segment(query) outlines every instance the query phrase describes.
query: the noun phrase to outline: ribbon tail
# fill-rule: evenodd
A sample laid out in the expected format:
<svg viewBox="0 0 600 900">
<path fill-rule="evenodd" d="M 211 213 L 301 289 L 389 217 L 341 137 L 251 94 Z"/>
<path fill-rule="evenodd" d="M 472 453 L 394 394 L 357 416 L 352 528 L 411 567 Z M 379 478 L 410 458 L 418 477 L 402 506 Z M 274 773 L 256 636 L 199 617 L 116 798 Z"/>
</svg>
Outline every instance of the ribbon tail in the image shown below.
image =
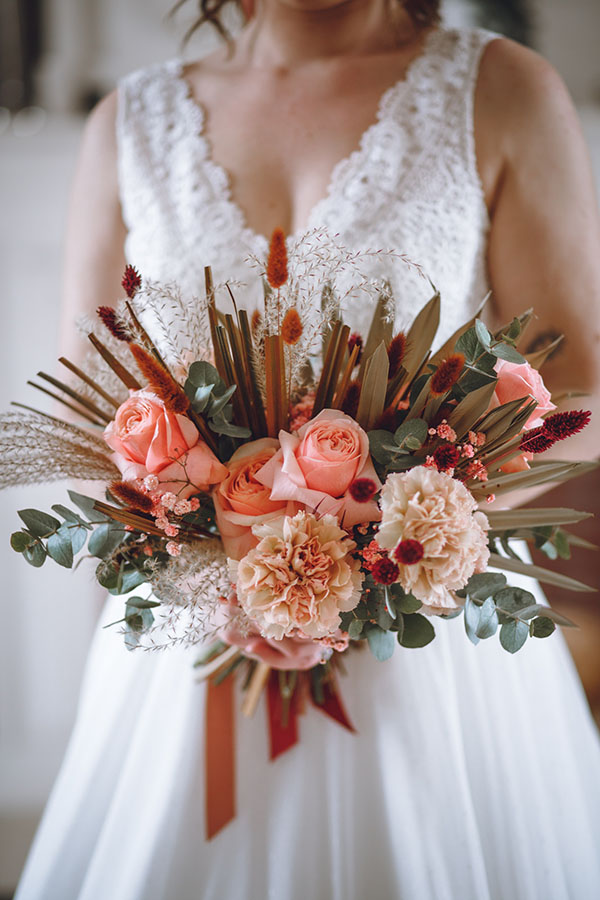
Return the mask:
<svg viewBox="0 0 600 900">
<path fill-rule="evenodd" d="M 351 732 L 356 734 L 356 730 L 352 724 L 348 716 L 344 706 L 335 681 L 330 680 L 323 683 L 322 687 L 324 698 L 322 703 L 317 702 L 314 690 L 311 684 L 311 699 L 316 707 Z"/>
<path fill-rule="evenodd" d="M 298 742 L 298 729 L 297 725 L 298 709 L 298 689 L 294 691 L 289 701 L 285 701 L 281 694 L 279 679 L 279 672 L 271 670 L 267 684 L 267 709 L 270 745 L 270 759 L 273 760 L 288 750 Z"/>
<path fill-rule="evenodd" d="M 234 729 L 235 725 L 234 708 L 234 696 L 235 678 L 227 677 L 218 684 L 211 680 L 207 685 L 205 718 L 206 722 L 205 751 L 205 823 L 207 840 L 211 839 L 235 817 L 235 772 Z"/>
</svg>

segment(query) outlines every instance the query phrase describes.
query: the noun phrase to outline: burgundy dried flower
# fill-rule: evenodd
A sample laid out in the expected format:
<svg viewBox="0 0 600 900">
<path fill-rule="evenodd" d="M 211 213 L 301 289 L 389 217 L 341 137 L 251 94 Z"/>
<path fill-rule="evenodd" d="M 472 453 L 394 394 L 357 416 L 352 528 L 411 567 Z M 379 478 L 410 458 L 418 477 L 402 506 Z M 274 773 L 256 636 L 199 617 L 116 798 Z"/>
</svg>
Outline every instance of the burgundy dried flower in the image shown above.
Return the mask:
<svg viewBox="0 0 600 900">
<path fill-rule="evenodd" d="M 149 513 L 153 508 L 153 502 L 149 496 L 130 483 L 123 481 L 116 481 L 110 484 L 110 493 L 125 505 L 133 509 Z"/>
<path fill-rule="evenodd" d="M 287 252 L 284 231 L 280 228 L 276 228 L 272 233 L 269 250 L 266 273 L 267 281 L 272 288 L 277 289 L 286 283 L 288 277 L 287 258 Z"/>
<path fill-rule="evenodd" d="M 106 328 L 117 340 L 130 343 L 131 337 L 122 321 L 114 308 L 107 306 L 99 306 L 97 309 L 97 314 Z"/>
<path fill-rule="evenodd" d="M 358 478 L 351 483 L 348 490 L 352 499 L 359 503 L 365 503 L 371 500 L 377 491 L 377 487 L 374 481 L 368 478 Z"/>
<path fill-rule="evenodd" d="M 380 584 L 387 585 L 395 583 L 399 575 L 399 567 L 386 556 L 373 564 L 371 568 L 371 572 L 375 581 Z"/>
<path fill-rule="evenodd" d="M 446 443 L 437 447 L 432 454 L 434 462 L 438 470 L 442 472 L 455 468 L 460 459 L 460 452 L 456 445 L 450 443 Z"/>
<path fill-rule="evenodd" d="M 555 443 L 555 439 L 546 431 L 545 425 L 530 430 L 524 433 L 519 444 L 519 449 L 529 453 L 538 454 L 546 451 Z"/>
<path fill-rule="evenodd" d="M 385 409 L 375 425 L 376 429 L 386 430 L 392 432 L 394 432 L 396 428 L 397 411 L 391 406 Z"/>
<path fill-rule="evenodd" d="M 404 332 L 399 332 L 392 340 L 389 345 L 387 350 L 389 362 L 389 369 L 388 378 L 393 378 L 399 371 L 403 361 L 406 351 L 407 339 Z"/>
<path fill-rule="evenodd" d="M 546 418 L 543 427 L 545 432 L 555 441 L 562 440 L 575 434 L 580 431 L 590 423 L 591 417 L 591 411 L 581 410 L 576 410 L 572 411 L 565 411 L 556 413 Z"/>
<path fill-rule="evenodd" d="M 134 297 L 141 285 L 142 281 L 141 276 L 136 269 L 132 265 L 128 264 L 126 267 L 122 280 L 122 286 L 130 299 Z"/>
<path fill-rule="evenodd" d="M 342 411 L 354 419 L 357 413 L 360 398 L 361 386 L 358 381 L 353 381 L 348 385 L 342 404 Z"/>
<path fill-rule="evenodd" d="M 424 550 L 423 546 L 418 540 L 410 539 L 404 539 L 396 547 L 394 551 L 394 555 L 398 562 L 404 565 L 412 565 L 417 563 L 424 557 Z"/>
<path fill-rule="evenodd" d="M 355 362 L 356 365 L 359 364 L 362 356 L 363 346 L 363 338 L 359 333 L 355 332 L 350 335 L 348 342 L 348 351 L 350 355 L 351 355 L 355 347 L 358 346 L 358 353 Z"/>
<path fill-rule="evenodd" d="M 456 353 L 451 355 L 438 366 L 431 379 L 431 394 L 434 396 L 441 396 L 448 392 L 458 379 L 464 366 L 465 358 L 462 353 Z"/>
</svg>

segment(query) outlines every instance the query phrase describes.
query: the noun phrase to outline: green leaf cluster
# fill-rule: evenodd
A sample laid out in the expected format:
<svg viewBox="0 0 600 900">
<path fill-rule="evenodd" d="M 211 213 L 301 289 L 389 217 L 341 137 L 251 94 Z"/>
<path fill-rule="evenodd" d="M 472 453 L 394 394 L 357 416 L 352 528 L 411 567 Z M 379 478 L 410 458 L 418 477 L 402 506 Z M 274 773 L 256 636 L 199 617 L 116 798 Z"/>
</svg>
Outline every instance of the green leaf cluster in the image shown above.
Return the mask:
<svg viewBox="0 0 600 900">
<path fill-rule="evenodd" d="M 427 440 L 428 432 L 428 424 L 424 419 L 417 418 L 403 421 L 394 433 L 384 430 L 373 430 L 368 433 L 370 451 L 373 458 L 382 468 L 385 472 L 400 471 L 410 468 L 416 464 L 412 454 L 420 449 Z"/>
<path fill-rule="evenodd" d="M 464 622 L 467 635 L 474 644 L 493 636 L 499 631 L 500 644 L 507 652 L 515 653 L 524 645 L 528 637 L 545 638 L 554 632 L 557 624 L 567 626 L 573 625 L 570 621 L 549 607 L 536 603 L 535 597 L 529 591 L 508 585 L 505 574 L 487 572 L 472 576 L 464 589 L 457 594 L 465 599 L 464 612 Z"/>
<path fill-rule="evenodd" d="M 455 351 L 465 355 L 465 370 L 458 383 L 455 390 L 458 399 L 496 380 L 495 365 L 498 358 L 515 363 L 523 363 L 526 359 L 516 350 L 515 343 L 521 332 L 519 319 L 515 319 L 499 337 L 492 335 L 480 319 L 476 319 L 474 325 L 460 336 L 455 345 Z"/>
<path fill-rule="evenodd" d="M 214 366 L 205 361 L 195 361 L 190 367 L 184 388 L 194 410 L 199 413 L 203 414 L 208 421 L 209 426 L 215 433 L 229 437 L 244 439 L 251 436 L 249 429 L 233 424 L 233 409 L 230 401 L 236 389 L 236 385 L 227 387 Z"/>
<path fill-rule="evenodd" d="M 412 595 L 405 593 L 399 584 L 384 586 L 375 583 L 370 575 L 366 576 L 363 597 L 355 609 L 342 615 L 341 629 L 346 631 L 350 639 L 356 641 L 366 639 L 373 655 L 380 661 L 385 661 L 393 654 L 396 641 L 402 646 L 408 648 L 416 648 L 426 646 L 436 636 L 433 627 L 428 618 L 418 612 L 423 604 Z"/>
</svg>

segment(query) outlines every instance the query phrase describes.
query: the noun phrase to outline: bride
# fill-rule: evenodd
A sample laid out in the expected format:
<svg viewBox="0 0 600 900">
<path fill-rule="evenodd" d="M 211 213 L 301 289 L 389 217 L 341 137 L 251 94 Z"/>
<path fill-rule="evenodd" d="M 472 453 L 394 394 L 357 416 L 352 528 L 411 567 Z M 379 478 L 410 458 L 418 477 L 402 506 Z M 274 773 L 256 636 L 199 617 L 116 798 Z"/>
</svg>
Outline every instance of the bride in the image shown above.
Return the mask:
<svg viewBox="0 0 600 900">
<path fill-rule="evenodd" d="M 68 236 L 65 321 L 117 297 L 126 258 L 151 279 L 178 282 L 190 300 L 203 289 L 203 266 L 212 264 L 216 279 L 250 280 L 244 257 L 266 252 L 268 234 L 281 225 L 292 249 L 306 228 L 328 229 L 350 248 L 397 248 L 422 265 L 443 295 L 440 343 L 477 308 L 489 285 L 493 291 L 492 315 L 505 322 L 531 304 L 538 315 L 531 337 L 565 331 L 564 348 L 546 368 L 552 389 L 598 390 L 599 231 L 588 160 L 571 103 L 555 71 L 534 53 L 486 31 L 441 28 L 434 0 L 257 0 L 239 37 L 188 67 L 173 61 L 133 73 L 89 117 L 75 183 Z M 195 682 L 190 651 L 127 654 L 115 632 L 98 630 L 89 661 L 74 735 L 18 890 L 17 900 L 266 900 L 359 900 L 370 895 L 375 900 L 585 900 L 600 894 L 600 745 L 563 638 L 532 642 L 514 658 L 491 641 L 473 648 L 457 619 L 438 629 L 437 639 L 423 650 L 398 650 L 386 665 L 356 653 L 341 688 L 357 733 L 352 735 L 312 709 L 302 717 L 300 744 L 270 764 L 263 711 L 237 722 L 237 818 L 208 844 L 204 839 L 203 734 L 204 688 Z M 411 320 L 428 296 L 401 266 L 382 273 L 393 282 L 398 325 Z M 363 330 L 371 312 L 362 301 L 344 312 L 353 329 Z M 201 0 L 203 18 L 218 22 L 222 2 Z M 597 445 L 584 435 L 573 452 L 593 457 Z M 121 601 L 110 599 L 101 625 L 116 619 Z M 242 306 L 256 303 L 256 285 L 249 284 Z"/>
</svg>

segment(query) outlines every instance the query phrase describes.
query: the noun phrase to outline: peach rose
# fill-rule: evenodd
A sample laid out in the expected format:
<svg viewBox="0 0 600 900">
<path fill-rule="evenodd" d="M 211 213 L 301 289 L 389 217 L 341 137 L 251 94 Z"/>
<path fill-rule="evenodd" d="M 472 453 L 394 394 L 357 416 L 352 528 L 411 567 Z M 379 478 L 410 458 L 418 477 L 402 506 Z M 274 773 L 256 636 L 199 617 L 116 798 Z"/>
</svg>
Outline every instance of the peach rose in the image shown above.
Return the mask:
<svg viewBox="0 0 600 900">
<path fill-rule="evenodd" d="M 284 513 L 293 514 L 297 509 L 297 504 L 270 499 L 270 489 L 256 479 L 255 475 L 274 455 L 279 449 L 279 442 L 271 438 L 264 438 L 244 445 L 235 452 L 227 464 L 228 474 L 213 492 L 213 499 L 218 527 L 228 556 L 239 561 L 259 542 L 252 532 L 252 526 L 269 520 Z"/>
<path fill-rule="evenodd" d="M 525 424 L 525 429 L 534 428 L 542 424 L 542 416 L 556 408 L 539 372 L 528 363 L 517 364 L 498 359 L 495 365 L 497 380 L 496 388 L 490 405 L 491 409 L 520 398 L 530 397 L 536 400 L 537 405 Z M 523 453 L 509 461 L 502 467 L 502 472 L 514 472 L 526 470 L 529 466 L 527 461 L 533 458 L 533 454 Z"/>
<path fill-rule="evenodd" d="M 162 401 L 149 390 L 131 391 L 129 398 L 118 408 L 114 419 L 105 429 L 104 438 L 113 451 L 114 460 L 124 480 L 142 479 L 149 474 L 157 475 L 160 483 L 159 492 L 173 491 L 181 500 L 199 491 L 205 491 L 226 477 L 227 471 L 200 437 L 197 429 L 187 417 L 169 412 Z"/>
<path fill-rule="evenodd" d="M 380 514 L 376 501 L 357 503 L 347 491 L 356 478 L 367 478 L 373 481 L 379 490 L 381 485 L 370 458 L 368 438 L 363 429 L 350 417 L 336 410 L 324 410 L 293 434 L 281 431 L 279 437 L 281 448 L 256 475 L 257 480 L 271 488 L 271 500 L 290 500 L 304 505 L 310 509 L 318 509 L 320 514 L 333 514 L 347 527 L 369 521 L 379 520 Z"/>
</svg>

